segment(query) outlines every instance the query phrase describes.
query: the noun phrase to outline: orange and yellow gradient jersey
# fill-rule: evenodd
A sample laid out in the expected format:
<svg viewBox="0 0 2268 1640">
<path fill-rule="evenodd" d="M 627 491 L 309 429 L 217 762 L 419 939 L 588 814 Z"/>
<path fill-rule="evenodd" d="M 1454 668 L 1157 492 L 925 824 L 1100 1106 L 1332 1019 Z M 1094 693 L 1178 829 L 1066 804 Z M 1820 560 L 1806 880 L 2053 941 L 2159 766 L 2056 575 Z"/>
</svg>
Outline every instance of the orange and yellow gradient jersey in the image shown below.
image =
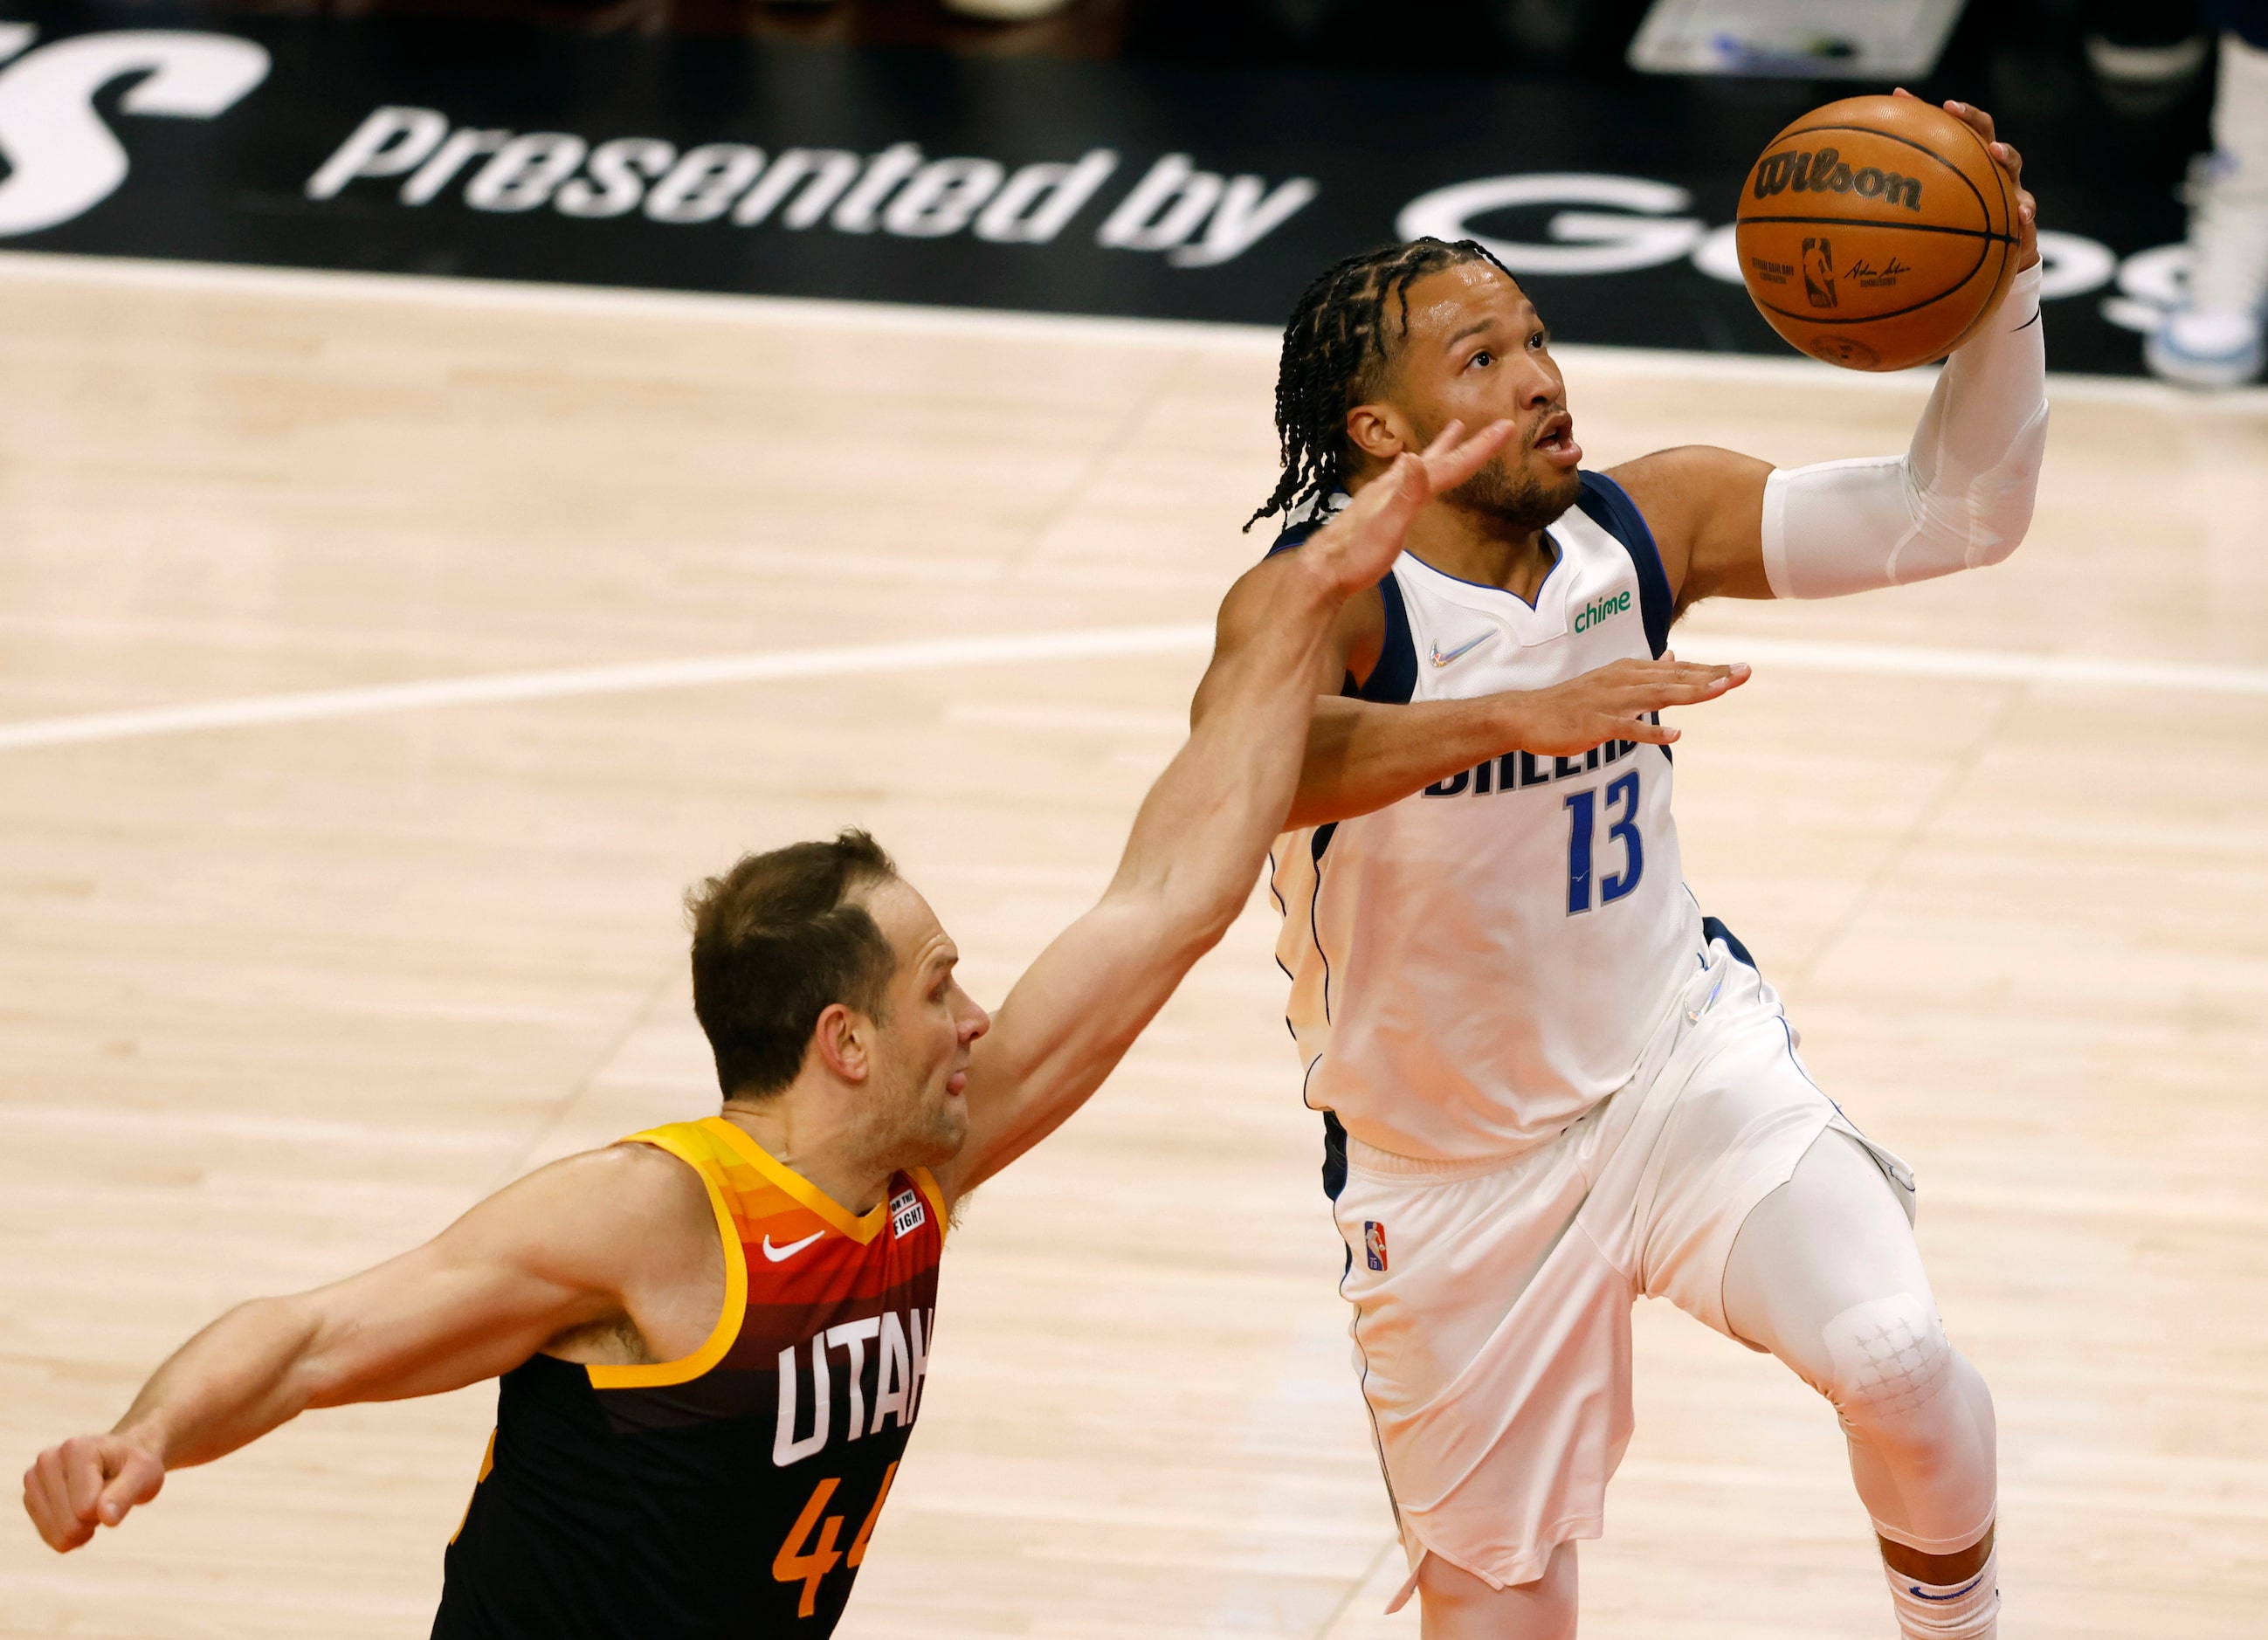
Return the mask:
<svg viewBox="0 0 2268 1640">
<path fill-rule="evenodd" d="M 851 1216 L 728 1122 L 711 1118 L 633 1136 L 687 1162 L 705 1182 L 725 1255 L 726 1298 L 713 1332 L 693 1356 L 651 1366 L 578 1365 L 539 1354 L 501 1379 L 496 1430 L 465 1519 L 449 1547 L 434 1640 L 700 1640 L 830 1634 L 846 1602 L 918 1412 L 932 1342 L 945 1219 L 936 1183 L 924 1169 L 893 1176 L 882 1202 L 863 1217 Z"/>
</svg>

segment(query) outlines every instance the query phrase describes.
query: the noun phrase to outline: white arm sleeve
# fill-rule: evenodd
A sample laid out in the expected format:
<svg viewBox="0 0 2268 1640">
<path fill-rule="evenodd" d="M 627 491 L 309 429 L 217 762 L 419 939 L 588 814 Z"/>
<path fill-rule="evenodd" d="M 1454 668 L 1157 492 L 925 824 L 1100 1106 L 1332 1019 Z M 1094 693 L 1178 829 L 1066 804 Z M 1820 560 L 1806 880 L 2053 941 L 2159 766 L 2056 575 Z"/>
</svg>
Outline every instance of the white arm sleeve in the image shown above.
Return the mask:
<svg viewBox="0 0 2268 1640">
<path fill-rule="evenodd" d="M 2018 273 L 2007 297 L 1979 334 L 1947 359 L 1906 455 L 1829 462 L 1770 474 L 1764 499 L 1763 554 L 1770 589 L 1781 599 L 1819 599 L 1908 583 L 2000 562 L 2015 550 L 2030 521 L 2049 420 L 2039 306 L 2040 268 Z"/>
</svg>

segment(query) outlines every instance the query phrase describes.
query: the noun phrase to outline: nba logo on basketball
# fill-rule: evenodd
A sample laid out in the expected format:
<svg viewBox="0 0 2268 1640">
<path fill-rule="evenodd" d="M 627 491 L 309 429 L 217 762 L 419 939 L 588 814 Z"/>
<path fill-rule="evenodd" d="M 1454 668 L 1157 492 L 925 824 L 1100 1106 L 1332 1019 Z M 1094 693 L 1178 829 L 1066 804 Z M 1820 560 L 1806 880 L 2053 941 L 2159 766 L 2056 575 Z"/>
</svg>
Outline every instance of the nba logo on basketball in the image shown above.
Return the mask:
<svg viewBox="0 0 2268 1640">
<path fill-rule="evenodd" d="M 1824 238 L 1806 237 L 1802 243 L 1802 267 L 1808 300 L 1814 307 L 1836 307 L 1837 304 L 1830 241 Z"/>
<path fill-rule="evenodd" d="M 1364 1225 L 1365 1243 L 1367 1266 L 1370 1270 L 1383 1272 L 1388 1269 L 1388 1255 L 1385 1229 L 1381 1222 L 1366 1220 Z"/>
</svg>

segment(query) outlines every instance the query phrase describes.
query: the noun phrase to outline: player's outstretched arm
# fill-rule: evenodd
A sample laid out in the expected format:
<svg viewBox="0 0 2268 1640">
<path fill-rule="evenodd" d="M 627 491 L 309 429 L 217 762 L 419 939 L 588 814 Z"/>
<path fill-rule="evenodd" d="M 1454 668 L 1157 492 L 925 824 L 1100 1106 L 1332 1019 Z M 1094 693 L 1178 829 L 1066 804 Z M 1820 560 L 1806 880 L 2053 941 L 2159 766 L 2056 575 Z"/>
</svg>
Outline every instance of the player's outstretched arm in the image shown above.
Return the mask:
<svg viewBox="0 0 2268 1640">
<path fill-rule="evenodd" d="M 721 1263 L 705 1190 L 691 1170 L 658 1151 L 626 1146 L 569 1158 L 541 1170 L 481 1202 L 430 1243 L 365 1272 L 308 1293 L 250 1301 L 231 1311 L 192 1338 L 158 1370 L 111 1432 L 77 1436 L 41 1452 L 24 1475 L 24 1506 L 45 1541 L 59 1552 L 76 1548 L 157 1496 L 167 1470 L 213 1461 L 311 1408 L 440 1393 L 504 1372 L 555 1340 L 630 1313 L 630 1291 L 662 1291 L 651 1267 L 703 1247 Z"/>
<path fill-rule="evenodd" d="M 1514 750 L 1554 756 L 1576 756 L 1611 739 L 1667 745 L 1678 739 L 1680 731 L 1654 720 L 1660 710 L 1712 702 L 1748 680 L 1751 669 L 1744 663 L 1716 665 L 1680 662 L 1673 652 L 1657 660 L 1622 659 L 1543 690 L 1506 692 L 1470 699 L 1392 705 L 1333 695 L 1318 701 L 1287 827 L 1315 826 L 1373 812 L 1484 761 Z"/>
<path fill-rule="evenodd" d="M 1410 518 L 1434 495 L 1466 481 L 1513 432 L 1507 421 L 1468 438 L 1454 423 L 1422 457 L 1406 455 L 1297 551 L 1278 555 L 1248 571 L 1221 623 L 1216 651 L 1201 691 L 1211 703 L 1139 809 L 1116 873 L 1099 904 L 1057 938 L 1012 990 L 976 1047 L 968 1074 L 969 1136 L 960 1156 L 938 1173 L 948 1197 L 969 1189 L 1058 1127 L 1099 1085 L 1200 955 L 1217 943 L 1241 909 L 1294 792 L 1310 714 L 1330 656 L 1329 628 L 1349 598 L 1374 585 L 1398 553 Z"/>
<path fill-rule="evenodd" d="M 1649 521 L 1680 610 L 1706 597 L 1822 598 L 1900 585 L 2001 562 L 2019 545 L 2029 524 L 2048 427 L 2035 199 L 2021 187 L 2021 155 L 1998 138 L 1991 115 L 1970 105 L 1949 101 L 1945 107 L 1974 129 L 2016 189 L 2019 272 L 2001 303 L 1948 357 L 1905 455 L 1830 462 L 1788 471 L 1730 451 L 1697 445 L 1659 452 L 1611 470 Z"/>
</svg>

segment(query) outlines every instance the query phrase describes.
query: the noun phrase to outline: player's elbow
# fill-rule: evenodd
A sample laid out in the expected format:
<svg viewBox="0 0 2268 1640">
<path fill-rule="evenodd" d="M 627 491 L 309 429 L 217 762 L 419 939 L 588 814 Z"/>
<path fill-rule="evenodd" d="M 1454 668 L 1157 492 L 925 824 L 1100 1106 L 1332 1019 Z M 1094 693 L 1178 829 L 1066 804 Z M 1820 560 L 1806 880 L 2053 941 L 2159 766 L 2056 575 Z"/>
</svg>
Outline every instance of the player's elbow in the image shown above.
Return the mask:
<svg viewBox="0 0 2268 1640">
<path fill-rule="evenodd" d="M 358 1399 L 359 1378 L 353 1366 L 350 1336 L 352 1331 L 328 1320 L 309 1294 L 254 1299 L 230 1313 L 281 1368 L 274 1376 L 286 1419 L 306 1408 L 342 1404 Z"/>
<path fill-rule="evenodd" d="M 1974 481 L 1972 563 L 1981 566 L 1999 563 L 2011 555 L 2025 539 L 2032 520 L 2043 468 L 2051 409 L 2043 396 L 2031 417 L 2011 442 L 2000 460 Z"/>
<path fill-rule="evenodd" d="M 1211 874 L 1204 880 L 1168 881 L 1166 886 L 1162 918 L 1167 944 L 1184 969 L 1220 943 L 1244 908 L 1249 886 L 1219 874 Z"/>
<path fill-rule="evenodd" d="M 2012 462 L 1975 477 L 1955 496 L 1924 493 L 1915 509 L 1913 545 L 1904 554 L 1905 571 L 1895 578 L 1906 581 L 1999 564 L 2014 555 L 2029 533 L 2035 510 L 2039 469 L 2035 462 Z"/>
</svg>

